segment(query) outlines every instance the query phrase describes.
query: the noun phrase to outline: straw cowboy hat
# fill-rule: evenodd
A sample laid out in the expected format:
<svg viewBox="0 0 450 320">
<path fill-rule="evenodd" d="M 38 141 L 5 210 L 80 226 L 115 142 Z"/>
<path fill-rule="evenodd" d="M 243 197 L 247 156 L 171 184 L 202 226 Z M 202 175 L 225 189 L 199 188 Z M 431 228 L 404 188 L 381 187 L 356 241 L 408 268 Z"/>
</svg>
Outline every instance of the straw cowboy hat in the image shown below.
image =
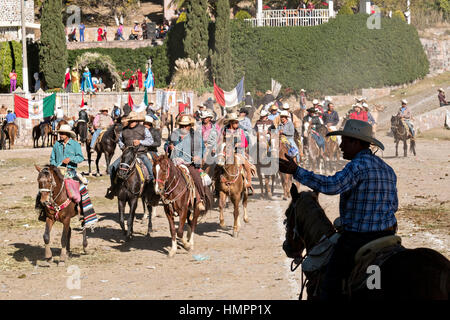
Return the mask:
<svg viewBox="0 0 450 320">
<path fill-rule="evenodd" d="M 442 92 L 446 92 L 442 89 L 444 88 L 439 88 L 438 91 Z"/>
<path fill-rule="evenodd" d="M 407 104 L 408 103 L 406 99 L 402 99 L 401 102 L 403 104 Z"/>
<path fill-rule="evenodd" d="M 109 109 L 107 107 L 103 107 L 99 109 L 100 112 L 105 111 L 109 112 Z"/>
<path fill-rule="evenodd" d="M 285 110 L 289 110 L 290 109 L 290 105 L 286 102 L 284 104 L 283 102 L 282 109 Z"/>
<path fill-rule="evenodd" d="M 272 94 L 272 91 L 271 90 L 267 90 L 265 94 Z"/>
<path fill-rule="evenodd" d="M 251 95 L 251 93 L 249 92 L 247 92 L 246 95 Z"/>
<path fill-rule="evenodd" d="M 134 111 L 131 111 L 127 117 L 126 120 L 129 121 L 143 121 L 146 119 L 143 116 L 138 113 Z"/>
<path fill-rule="evenodd" d="M 62 124 L 64 125 L 61 125 L 60 129 L 56 131 L 59 133 L 68 133 L 71 138 L 76 138 L 76 134 L 73 132 L 71 127 L 67 124 Z"/>
<path fill-rule="evenodd" d="M 366 109 L 368 111 L 370 111 L 369 105 L 368 104 L 364 102 L 362 105 L 362 107 Z"/>
<path fill-rule="evenodd" d="M 193 119 L 188 115 L 183 115 L 179 118 L 178 123 L 178 125 L 192 125 L 195 120 L 193 122 Z"/>
<path fill-rule="evenodd" d="M 283 110 L 282 112 L 281 110 L 280 117 L 289 117 L 290 115 L 288 111 L 287 110 Z"/>
<path fill-rule="evenodd" d="M 152 123 L 152 125 L 154 121 L 153 117 L 149 116 L 151 115 L 146 115 L 144 119 L 144 123 Z"/>
<path fill-rule="evenodd" d="M 274 105 L 270 106 L 269 111 L 276 110 L 278 110 L 278 106 L 276 104 L 272 104 Z"/>
<path fill-rule="evenodd" d="M 338 135 L 345 136 L 358 139 L 364 141 L 368 142 L 371 144 L 375 145 L 384 150 L 384 145 L 378 140 L 373 137 L 372 126 L 368 122 L 352 119 L 346 120 L 346 122 L 343 130 L 330 132 L 325 136 L 331 136 Z"/>
<path fill-rule="evenodd" d="M 268 112 L 266 110 L 262 110 L 260 114 L 260 118 L 263 117 L 268 116 Z"/>
<path fill-rule="evenodd" d="M 210 117 L 210 118 L 214 118 L 214 116 L 212 112 L 208 110 L 206 111 L 201 112 L 200 118 L 203 119 Z"/>
<path fill-rule="evenodd" d="M 224 119 L 224 123 L 226 123 L 226 124 L 232 121 L 239 121 L 239 119 L 236 113 L 232 112 L 234 113 L 227 113 L 227 114 Z"/>
<path fill-rule="evenodd" d="M 306 92 L 306 90 L 305 89 L 301 89 L 300 92 Z"/>
<path fill-rule="evenodd" d="M 352 105 L 353 109 L 357 107 L 360 108 L 362 108 L 362 105 L 359 103 L 355 103 L 357 104 Z"/>
</svg>

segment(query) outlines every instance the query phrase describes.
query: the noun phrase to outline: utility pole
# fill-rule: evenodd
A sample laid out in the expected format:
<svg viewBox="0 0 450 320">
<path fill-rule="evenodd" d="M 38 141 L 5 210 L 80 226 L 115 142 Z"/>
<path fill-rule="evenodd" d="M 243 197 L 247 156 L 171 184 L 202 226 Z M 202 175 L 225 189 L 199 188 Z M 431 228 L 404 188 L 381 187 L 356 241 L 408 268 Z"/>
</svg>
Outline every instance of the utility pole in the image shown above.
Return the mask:
<svg viewBox="0 0 450 320">
<path fill-rule="evenodd" d="M 22 61 L 23 65 L 22 72 L 23 86 L 23 90 L 25 94 L 29 94 L 28 77 L 27 55 L 26 31 L 25 7 L 25 0 L 20 0 L 21 4 L 21 15 L 22 47 Z"/>
</svg>

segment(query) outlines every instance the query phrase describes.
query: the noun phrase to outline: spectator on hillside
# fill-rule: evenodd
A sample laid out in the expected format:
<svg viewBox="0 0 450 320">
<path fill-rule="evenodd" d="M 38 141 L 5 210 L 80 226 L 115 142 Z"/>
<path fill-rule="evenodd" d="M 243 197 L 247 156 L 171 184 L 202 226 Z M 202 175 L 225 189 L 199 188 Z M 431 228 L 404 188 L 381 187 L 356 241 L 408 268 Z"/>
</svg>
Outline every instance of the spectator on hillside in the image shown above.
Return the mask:
<svg viewBox="0 0 450 320">
<path fill-rule="evenodd" d="M 305 89 L 301 89 L 300 92 L 300 99 L 299 97 L 300 103 L 300 107 L 302 110 L 306 110 L 306 96 L 305 91 L 306 93 Z"/>
<path fill-rule="evenodd" d="M 97 41 L 102 41 L 103 30 L 100 26 L 97 31 L 98 36 L 97 37 Z"/>
<path fill-rule="evenodd" d="M 10 93 L 14 92 L 16 90 L 17 80 L 17 76 L 18 78 L 16 71 L 15 73 L 15 69 L 14 69 L 9 73 L 10 83 Z"/>
<path fill-rule="evenodd" d="M 122 23 L 120 23 L 119 27 L 118 27 L 116 35 L 117 35 L 116 40 L 125 40 L 123 36 L 123 28 L 124 28 Z"/>
<path fill-rule="evenodd" d="M 253 107 L 253 99 L 250 92 L 247 92 L 244 100 L 244 105 L 247 106 Z"/>
<path fill-rule="evenodd" d="M 147 39 L 149 38 L 148 31 L 147 22 L 147 18 L 144 18 L 144 19 L 141 25 L 142 31 L 142 39 Z"/>
<path fill-rule="evenodd" d="M 439 92 L 438 96 L 440 107 L 442 107 L 450 104 L 448 101 L 446 101 L 445 93 L 443 89 L 444 88 L 439 88 L 438 91 Z"/>
<path fill-rule="evenodd" d="M 84 42 L 85 40 L 84 31 L 85 33 L 85 28 L 86 28 L 84 24 L 81 22 L 79 26 L 80 42 Z"/>
<path fill-rule="evenodd" d="M 140 30 L 139 23 L 138 21 L 134 21 L 134 26 L 132 30 L 131 29 L 130 40 L 138 40 L 140 35 Z"/>
<path fill-rule="evenodd" d="M 108 27 L 104 26 L 103 31 L 102 40 L 107 41 L 107 28 Z"/>
</svg>

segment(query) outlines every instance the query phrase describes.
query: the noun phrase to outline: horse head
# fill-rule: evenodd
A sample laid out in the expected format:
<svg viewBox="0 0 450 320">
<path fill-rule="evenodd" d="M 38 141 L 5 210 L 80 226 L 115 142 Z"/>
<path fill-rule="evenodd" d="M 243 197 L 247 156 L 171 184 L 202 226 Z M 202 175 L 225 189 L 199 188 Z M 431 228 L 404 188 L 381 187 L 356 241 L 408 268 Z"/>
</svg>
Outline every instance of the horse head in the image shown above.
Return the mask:
<svg viewBox="0 0 450 320">
<path fill-rule="evenodd" d="M 122 131 L 122 124 L 120 123 L 114 123 L 113 126 L 112 130 L 113 136 L 113 140 L 117 143 L 119 139 L 121 131 Z"/>
<path fill-rule="evenodd" d="M 64 178 L 55 166 L 45 166 L 43 169 L 35 165 L 36 170 L 39 172 L 37 179 L 39 188 L 39 192 L 41 196 L 40 200 L 42 204 L 46 205 L 50 205 L 54 202 L 53 195 L 54 191 L 56 191 L 57 187 L 63 183 Z"/>
<path fill-rule="evenodd" d="M 160 194 L 165 191 L 165 184 L 168 180 L 170 176 L 170 162 L 171 160 L 166 156 L 168 155 L 163 155 L 159 156 L 155 156 L 153 159 L 154 163 L 153 168 L 153 174 L 155 178 L 155 193 L 159 195 Z"/>
<path fill-rule="evenodd" d="M 139 146 L 131 146 L 124 149 L 120 159 L 119 170 L 117 174 L 118 178 L 122 179 L 126 179 L 130 173 L 132 168 L 134 168 L 136 162 L 137 156 L 137 151 Z"/>
<path fill-rule="evenodd" d="M 302 257 L 302 253 L 305 248 L 305 244 L 299 232 L 296 221 L 296 211 L 297 203 L 300 197 L 300 195 L 295 184 L 292 184 L 290 191 L 292 200 L 290 204 L 285 213 L 286 219 L 284 220 L 284 224 L 286 228 L 285 239 L 283 243 L 282 247 L 287 257 L 297 259 Z"/>
</svg>

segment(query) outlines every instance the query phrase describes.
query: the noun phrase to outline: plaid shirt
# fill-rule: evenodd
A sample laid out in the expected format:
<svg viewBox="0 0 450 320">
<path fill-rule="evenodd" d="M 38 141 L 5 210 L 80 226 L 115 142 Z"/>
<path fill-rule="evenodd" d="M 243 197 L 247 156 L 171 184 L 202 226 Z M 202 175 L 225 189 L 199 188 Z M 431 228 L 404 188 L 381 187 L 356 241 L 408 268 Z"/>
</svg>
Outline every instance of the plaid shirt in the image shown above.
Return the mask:
<svg viewBox="0 0 450 320">
<path fill-rule="evenodd" d="M 357 154 L 353 160 L 346 165 L 342 171 L 338 172 L 333 176 L 328 176 L 318 175 L 299 167 L 293 177 L 301 183 L 313 189 L 325 194 L 332 195 L 341 194 L 340 201 L 340 215 L 342 224 L 345 231 L 362 232 L 368 232 L 381 231 L 392 226 L 396 223 L 395 213 L 398 207 L 398 201 L 396 185 L 396 176 L 392 168 L 369 150 L 363 150 Z"/>
</svg>

